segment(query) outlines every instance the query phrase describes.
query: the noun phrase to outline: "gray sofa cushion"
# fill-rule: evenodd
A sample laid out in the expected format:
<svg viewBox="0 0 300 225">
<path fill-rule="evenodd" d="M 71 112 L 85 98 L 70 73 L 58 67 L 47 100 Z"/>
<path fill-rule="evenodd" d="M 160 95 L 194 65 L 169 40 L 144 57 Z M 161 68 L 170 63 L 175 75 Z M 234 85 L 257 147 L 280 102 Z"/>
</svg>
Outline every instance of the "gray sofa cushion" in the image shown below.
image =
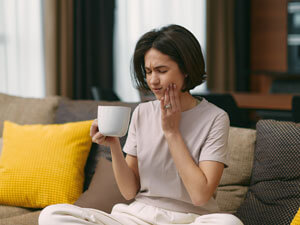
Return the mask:
<svg viewBox="0 0 300 225">
<path fill-rule="evenodd" d="M 78 121 L 89 120 L 96 119 L 97 115 L 97 107 L 100 105 L 110 105 L 127 106 L 132 108 L 133 110 L 137 105 L 139 103 L 131 103 L 107 101 L 82 100 L 69 100 L 64 98 L 59 100 L 58 108 L 55 115 L 55 122 L 58 123 L 62 123 Z"/>
<path fill-rule="evenodd" d="M 112 162 L 103 157 L 100 157 L 97 166 L 96 171 L 92 179 L 91 183 L 89 187 L 79 198 L 75 203 L 75 205 L 86 208 L 92 208 L 96 209 L 110 213 L 113 206 L 118 203 L 129 203 L 133 201 L 128 201 L 124 199 L 119 190 L 114 176 L 112 166 Z"/>
<path fill-rule="evenodd" d="M 4 120 L 9 120 L 16 123 L 21 124 L 50 124 L 54 122 L 54 118 L 55 112 L 57 108 L 59 97 L 49 97 L 41 99 L 37 98 L 26 98 L 8 95 L 0 93 L 0 137 L 2 137 L 3 127 Z"/>
<path fill-rule="evenodd" d="M 0 220 L 0 225 L 38 225 L 38 219 L 41 211 L 39 209 L 38 211 L 34 211 L 26 213 L 20 215 L 16 215 L 11 217 L 5 218 Z"/>
<path fill-rule="evenodd" d="M 237 211 L 236 215 L 243 221 L 245 225 L 250 224 L 262 225 L 269 224 L 290 224 L 300 205 L 300 124 L 289 122 L 282 122 L 271 120 L 262 120 L 257 123 L 257 141 L 255 151 L 252 175 L 249 189 L 245 200 Z"/>
<path fill-rule="evenodd" d="M 216 199 L 218 203 L 219 207 L 222 212 L 234 213 L 243 201 L 246 195 L 250 182 L 251 173 L 252 167 L 256 136 L 256 130 L 243 128 L 231 127 L 230 126 L 227 149 L 228 153 L 228 167 L 224 169 L 224 170 L 217 192 Z"/>
<path fill-rule="evenodd" d="M 0 205 L 0 225 L 29 225 L 27 224 L 34 225 L 38 225 L 38 217 L 40 213 L 40 210 L 25 208 L 10 206 L 8 206 Z"/>
<path fill-rule="evenodd" d="M 25 208 L 10 206 L 0 205 L 0 220 L 11 217 L 25 214 L 34 211 L 33 209 Z"/>
</svg>

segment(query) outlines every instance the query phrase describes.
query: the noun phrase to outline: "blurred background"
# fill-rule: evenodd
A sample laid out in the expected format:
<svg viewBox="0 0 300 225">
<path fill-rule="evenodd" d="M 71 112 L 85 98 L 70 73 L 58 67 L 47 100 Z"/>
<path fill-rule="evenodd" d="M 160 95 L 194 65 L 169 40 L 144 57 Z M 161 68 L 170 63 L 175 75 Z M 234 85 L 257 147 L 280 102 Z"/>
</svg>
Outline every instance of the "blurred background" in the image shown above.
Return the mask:
<svg viewBox="0 0 300 225">
<path fill-rule="evenodd" d="M 139 101 L 141 97 L 139 92 L 135 89 L 131 81 L 130 64 L 135 45 L 140 36 L 149 30 L 173 23 L 182 25 L 190 30 L 198 39 L 202 47 L 205 58 L 209 61 L 207 51 L 210 47 L 212 52 L 211 61 L 213 73 L 223 73 L 218 79 L 211 78 L 217 82 L 210 87 L 219 90 L 230 90 L 238 86 L 235 81 L 234 61 L 236 45 L 241 45 L 238 49 L 243 48 L 246 66 L 249 62 L 249 20 L 250 6 L 248 1 L 220 1 L 213 0 L 208 3 L 204 0 L 87 0 L 0 0 L 0 92 L 27 97 L 43 97 L 51 95 L 60 95 L 75 99 L 92 99 L 97 92 L 105 98 L 118 98 L 123 101 Z M 202 87 L 197 87 L 195 91 L 207 90 L 206 82 Z M 242 73 L 249 73 L 249 68 L 243 68 Z M 234 37 L 235 29 L 240 36 Z M 249 79 L 248 75 L 242 74 L 245 79 Z M 245 81 L 244 88 L 248 88 Z"/>
<path fill-rule="evenodd" d="M 59 95 L 74 99 L 120 100 L 128 102 L 140 101 L 143 97 L 131 82 L 130 66 L 135 44 L 141 35 L 149 30 L 173 23 L 185 26 L 195 35 L 201 44 L 206 63 L 207 81 L 191 92 L 196 94 L 237 92 L 254 93 L 300 93 L 300 1 L 280 0 L 134 0 L 0 0 L 0 92 L 25 97 L 40 97 Z"/>
</svg>

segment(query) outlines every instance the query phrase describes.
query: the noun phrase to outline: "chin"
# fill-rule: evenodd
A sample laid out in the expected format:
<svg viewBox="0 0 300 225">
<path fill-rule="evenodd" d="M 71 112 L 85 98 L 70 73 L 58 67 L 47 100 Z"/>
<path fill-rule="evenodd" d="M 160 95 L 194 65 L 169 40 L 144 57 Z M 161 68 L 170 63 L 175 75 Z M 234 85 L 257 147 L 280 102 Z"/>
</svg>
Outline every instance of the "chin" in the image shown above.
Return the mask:
<svg viewBox="0 0 300 225">
<path fill-rule="evenodd" d="M 153 93 L 153 94 L 155 98 L 155 99 L 160 100 L 162 96 L 163 95 Z"/>
<path fill-rule="evenodd" d="M 154 94 L 154 95 L 157 100 L 161 99 L 161 97 L 163 96 L 159 95 Z"/>
</svg>

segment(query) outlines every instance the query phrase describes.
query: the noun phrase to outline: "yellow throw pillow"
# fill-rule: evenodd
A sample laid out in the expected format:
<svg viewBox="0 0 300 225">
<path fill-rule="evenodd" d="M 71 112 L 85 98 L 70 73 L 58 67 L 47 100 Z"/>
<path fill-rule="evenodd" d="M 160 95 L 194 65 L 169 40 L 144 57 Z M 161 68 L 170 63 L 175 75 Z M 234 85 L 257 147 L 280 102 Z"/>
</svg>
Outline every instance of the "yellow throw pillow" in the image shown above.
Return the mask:
<svg viewBox="0 0 300 225">
<path fill-rule="evenodd" d="M 300 225 L 300 207 L 299 209 L 291 223 L 291 225 Z"/>
<path fill-rule="evenodd" d="M 19 125 L 5 120 L 3 134 L 3 146 L 2 153 L 0 157 L 0 205 L 8 205 L 35 208 L 43 208 L 47 205 L 61 203 L 74 203 L 83 191 L 84 175 L 84 169 L 91 145 L 91 140 L 89 132 L 92 121 L 77 122 L 62 124 L 40 125 Z"/>
</svg>

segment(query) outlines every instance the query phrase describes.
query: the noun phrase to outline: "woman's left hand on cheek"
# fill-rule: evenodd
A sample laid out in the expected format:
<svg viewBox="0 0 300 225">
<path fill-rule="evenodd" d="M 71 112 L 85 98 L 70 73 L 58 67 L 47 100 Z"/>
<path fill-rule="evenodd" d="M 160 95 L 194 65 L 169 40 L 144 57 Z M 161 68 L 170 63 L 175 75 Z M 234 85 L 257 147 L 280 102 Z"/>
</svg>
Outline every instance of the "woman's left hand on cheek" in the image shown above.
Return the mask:
<svg viewBox="0 0 300 225">
<path fill-rule="evenodd" d="M 164 96 L 161 100 L 161 114 L 162 128 L 165 134 L 170 133 L 174 133 L 179 132 L 179 125 L 181 117 L 181 106 L 177 88 L 175 84 L 170 84 L 166 91 L 165 92 Z"/>
</svg>

